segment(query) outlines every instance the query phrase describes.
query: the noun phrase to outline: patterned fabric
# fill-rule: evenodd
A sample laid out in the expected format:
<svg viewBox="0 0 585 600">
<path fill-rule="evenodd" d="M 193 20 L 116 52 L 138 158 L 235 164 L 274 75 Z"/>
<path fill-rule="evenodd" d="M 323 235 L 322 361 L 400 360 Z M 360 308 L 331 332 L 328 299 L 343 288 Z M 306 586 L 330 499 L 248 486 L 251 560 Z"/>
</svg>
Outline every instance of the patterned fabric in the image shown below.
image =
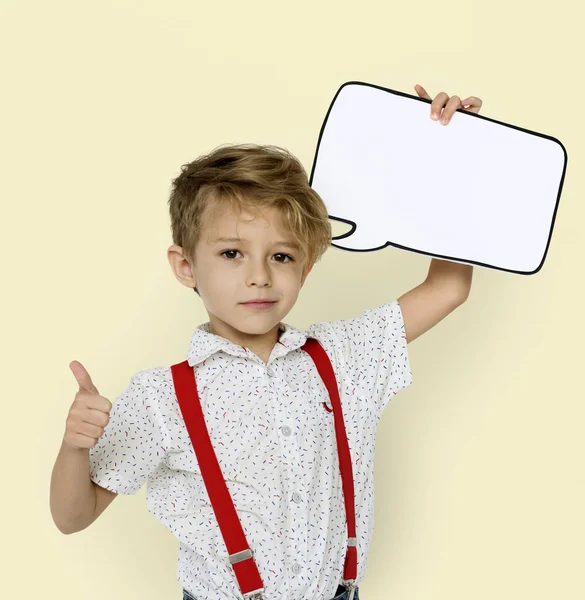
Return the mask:
<svg viewBox="0 0 585 600">
<path fill-rule="evenodd" d="M 206 424 L 218 461 L 261 575 L 268 600 L 331 600 L 342 578 L 347 542 L 347 529 L 333 418 L 327 391 L 309 355 L 300 348 L 309 336 L 318 339 L 330 357 L 339 387 L 354 476 L 358 558 L 358 586 L 364 576 L 374 523 L 374 453 L 377 425 L 390 398 L 413 382 L 400 303 L 392 301 L 354 318 L 313 324 L 304 331 L 282 323 L 282 333 L 266 364 L 249 350 L 209 332 L 209 322 L 195 328 L 187 355 L 195 375 Z M 182 587 L 199 600 L 217 600 L 242 598 L 175 395 L 170 366 L 142 370 L 134 375 L 125 391 L 114 402 L 107 427 L 95 447 L 90 449 L 90 479 L 119 494 L 134 494 L 147 482 L 146 508 L 179 539 L 177 578 Z"/>
<path fill-rule="evenodd" d="M 338 586 L 336 594 L 332 600 L 348 600 L 349 594 L 342 586 Z M 183 600 L 199 600 L 185 590 L 183 590 Z M 354 595 L 353 600 L 359 600 L 359 588 L 356 588 Z"/>
</svg>

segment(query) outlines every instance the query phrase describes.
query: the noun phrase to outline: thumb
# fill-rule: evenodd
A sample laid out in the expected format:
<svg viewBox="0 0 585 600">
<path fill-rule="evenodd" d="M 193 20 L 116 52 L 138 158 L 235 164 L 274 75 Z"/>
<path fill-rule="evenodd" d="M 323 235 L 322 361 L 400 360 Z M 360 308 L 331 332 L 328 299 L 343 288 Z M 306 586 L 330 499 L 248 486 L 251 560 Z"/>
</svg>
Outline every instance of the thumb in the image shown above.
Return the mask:
<svg viewBox="0 0 585 600">
<path fill-rule="evenodd" d="M 85 391 L 100 395 L 97 389 L 93 383 L 89 374 L 80 362 L 76 361 L 72 361 L 69 366 L 75 377 L 79 385 L 79 391 Z"/>
</svg>

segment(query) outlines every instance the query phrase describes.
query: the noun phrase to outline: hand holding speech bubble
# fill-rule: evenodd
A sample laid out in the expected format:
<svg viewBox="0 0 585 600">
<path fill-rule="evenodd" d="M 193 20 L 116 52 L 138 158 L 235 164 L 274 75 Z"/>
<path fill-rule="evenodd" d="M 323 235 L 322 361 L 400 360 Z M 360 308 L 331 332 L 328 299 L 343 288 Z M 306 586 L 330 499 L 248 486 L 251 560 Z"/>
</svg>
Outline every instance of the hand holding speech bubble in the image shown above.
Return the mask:
<svg viewBox="0 0 585 600">
<path fill-rule="evenodd" d="M 347 82 L 339 88 L 330 106 L 321 130 L 310 179 L 311 187 L 321 195 L 327 207 L 330 218 L 352 225 L 351 231 L 333 238 L 335 247 L 351 251 L 375 251 L 390 245 L 439 258 L 522 274 L 535 274 L 543 265 L 550 241 L 566 168 L 567 156 L 564 146 L 556 138 L 497 121 L 475 113 L 457 110 L 446 127 L 430 118 L 430 100 L 362 82 Z"/>
</svg>

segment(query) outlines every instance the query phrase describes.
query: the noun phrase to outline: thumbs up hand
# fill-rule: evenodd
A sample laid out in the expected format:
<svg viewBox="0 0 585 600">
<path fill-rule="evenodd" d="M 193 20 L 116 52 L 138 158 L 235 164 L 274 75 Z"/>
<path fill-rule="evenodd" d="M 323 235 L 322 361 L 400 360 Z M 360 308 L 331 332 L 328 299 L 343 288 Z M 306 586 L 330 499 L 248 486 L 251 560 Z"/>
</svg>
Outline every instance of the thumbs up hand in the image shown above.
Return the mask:
<svg viewBox="0 0 585 600">
<path fill-rule="evenodd" d="M 69 366 L 75 377 L 79 386 L 79 390 L 76 394 L 68 414 L 63 442 L 68 446 L 74 449 L 87 449 L 95 446 L 103 433 L 105 427 L 108 423 L 112 404 L 108 399 L 100 395 L 89 374 L 79 361 L 72 361 Z"/>
</svg>

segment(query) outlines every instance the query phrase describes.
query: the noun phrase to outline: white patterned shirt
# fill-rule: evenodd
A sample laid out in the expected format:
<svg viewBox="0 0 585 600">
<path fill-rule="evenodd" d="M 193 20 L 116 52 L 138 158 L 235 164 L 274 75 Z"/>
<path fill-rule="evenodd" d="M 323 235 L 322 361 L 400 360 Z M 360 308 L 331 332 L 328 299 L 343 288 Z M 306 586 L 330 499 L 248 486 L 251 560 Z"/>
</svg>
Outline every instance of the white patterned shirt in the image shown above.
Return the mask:
<svg viewBox="0 0 585 600">
<path fill-rule="evenodd" d="M 331 600 L 342 579 L 348 534 L 334 423 L 328 392 L 309 354 L 300 348 L 309 336 L 318 339 L 330 358 L 336 376 L 352 460 L 355 496 L 358 561 L 357 584 L 363 579 L 374 523 L 374 452 L 377 424 L 390 398 L 412 383 L 402 312 L 397 300 L 363 312 L 361 317 L 313 324 L 303 331 L 281 322 L 282 332 L 266 364 L 251 351 L 209 331 L 209 321 L 195 328 L 186 359 L 195 371 L 197 387 L 208 431 L 229 491 L 263 581 L 266 600 Z M 179 539 L 177 581 L 197 600 L 243 599 L 176 399 L 170 366 L 141 370 L 132 377 L 126 390 L 114 401 L 108 425 L 89 455 L 91 480 L 118 494 L 135 494 L 147 481 L 147 509 Z"/>
</svg>

